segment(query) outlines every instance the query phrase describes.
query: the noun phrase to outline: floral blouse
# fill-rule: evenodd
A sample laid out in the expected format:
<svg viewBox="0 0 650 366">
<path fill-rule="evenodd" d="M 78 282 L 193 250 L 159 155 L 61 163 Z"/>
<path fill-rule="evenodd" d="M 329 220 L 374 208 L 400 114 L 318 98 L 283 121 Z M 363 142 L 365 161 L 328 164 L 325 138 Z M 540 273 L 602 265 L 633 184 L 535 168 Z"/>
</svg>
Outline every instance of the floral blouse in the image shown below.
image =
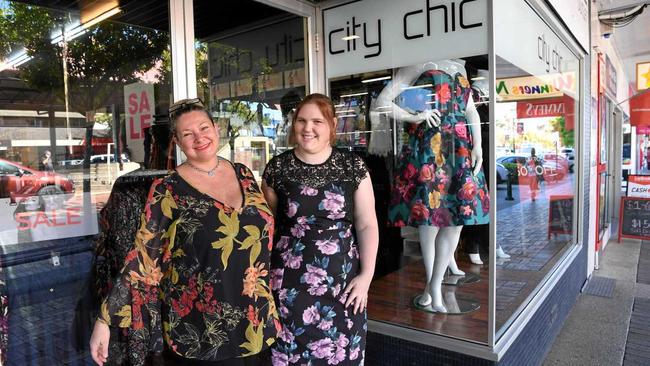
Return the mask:
<svg viewBox="0 0 650 366">
<path fill-rule="evenodd" d="M 176 173 L 155 181 L 150 191 L 135 241 L 135 247 L 126 257 L 125 266 L 110 295 L 101 307 L 100 318 L 110 325 L 138 330 L 147 327 L 155 330 L 157 321 L 162 320 L 163 336 L 170 350 L 181 356 L 188 358 L 215 361 L 257 354 L 272 344 L 280 326 L 276 309 L 269 285 L 269 266 L 274 224 L 273 216 L 250 170 L 241 164 L 235 164 L 234 168 L 239 180 L 244 200 L 242 209 L 235 209 L 197 190 Z"/>
</svg>

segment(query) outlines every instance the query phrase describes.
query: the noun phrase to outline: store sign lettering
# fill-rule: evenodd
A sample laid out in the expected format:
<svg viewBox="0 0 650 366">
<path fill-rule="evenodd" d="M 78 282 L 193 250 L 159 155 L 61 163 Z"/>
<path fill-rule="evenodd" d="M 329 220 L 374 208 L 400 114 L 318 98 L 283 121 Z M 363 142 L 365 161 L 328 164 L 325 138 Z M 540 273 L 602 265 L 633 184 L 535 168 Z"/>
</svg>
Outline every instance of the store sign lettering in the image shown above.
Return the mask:
<svg viewBox="0 0 650 366">
<path fill-rule="evenodd" d="M 138 94 L 137 92 L 133 92 L 128 95 L 129 128 L 131 139 L 137 139 L 144 138 L 144 129 L 150 127 L 152 118 L 152 115 L 147 92 L 143 90 Z"/>
<path fill-rule="evenodd" d="M 566 95 L 576 98 L 576 86 L 574 73 L 570 72 L 564 73 L 515 78 L 497 79 L 496 86 L 496 91 L 501 101 L 510 100 L 516 100 L 536 98 L 558 97 Z"/>
<path fill-rule="evenodd" d="M 464 0 L 457 4 L 454 0 L 449 4 L 440 4 L 432 5 L 432 0 L 426 0 L 423 8 L 408 11 L 402 15 L 402 36 L 404 40 L 413 40 L 432 36 L 436 32 L 447 33 L 484 26 L 482 21 L 473 21 L 466 16 L 474 9 L 470 9 L 480 0 Z M 355 15 L 345 21 L 345 25 L 332 29 L 328 34 L 328 54 L 334 55 L 357 51 L 359 49 L 366 51 L 363 58 L 373 58 L 382 54 L 382 18 L 366 21 L 360 21 Z M 423 32 L 413 31 L 413 29 L 423 29 Z"/>
<path fill-rule="evenodd" d="M 371 49 L 371 53 L 364 55 L 365 58 L 375 57 L 381 54 L 381 19 L 377 19 L 376 33 L 375 37 L 377 41 L 373 42 L 369 40 L 367 22 L 360 23 L 356 23 L 356 18 L 354 15 L 351 20 L 346 22 L 346 28 L 338 28 L 330 31 L 328 36 L 329 40 L 328 44 L 330 45 L 329 52 L 332 55 L 353 51 L 357 51 L 357 38 L 360 37 L 356 32 L 357 28 L 362 27 L 363 31 L 363 44 L 366 49 Z M 346 46 L 335 50 L 333 45 L 337 39 L 344 39 Z M 340 35 L 341 32 L 345 32 L 345 36 Z"/>
<path fill-rule="evenodd" d="M 450 28 L 452 32 L 456 31 L 456 23 L 462 29 L 469 29 L 482 26 L 483 22 L 467 23 L 463 16 L 467 13 L 465 6 L 477 0 L 464 0 L 459 3 L 457 11 L 455 2 L 451 2 L 450 7 L 444 4 L 440 4 L 435 6 L 431 6 L 431 1 L 427 0 L 425 9 L 420 9 L 406 13 L 403 18 L 404 30 L 404 38 L 408 40 L 424 37 L 424 34 L 408 34 L 409 24 L 410 21 L 421 21 L 421 16 L 416 17 L 416 19 L 409 20 L 409 18 L 422 14 L 426 11 L 426 36 L 431 36 L 431 28 L 432 20 L 438 15 L 438 21 L 442 19 L 444 22 L 444 33 L 448 33 Z"/>
<path fill-rule="evenodd" d="M 564 114 L 564 103 L 544 104 L 539 104 L 527 103 L 525 114 L 529 116 L 549 116 L 561 114 Z"/>
<path fill-rule="evenodd" d="M 127 129 L 126 138 L 127 146 L 131 153 L 130 158 L 133 161 L 144 161 L 144 147 L 145 129 L 150 127 L 153 122 L 154 109 L 156 104 L 154 97 L 154 89 L 153 84 L 137 82 L 124 86 L 124 98 L 126 127 Z"/>
<path fill-rule="evenodd" d="M 231 47 L 218 43 L 210 44 L 211 54 L 215 55 L 211 58 L 211 79 L 216 80 L 233 76 L 238 76 L 242 74 L 254 72 L 255 58 L 262 55 L 257 55 L 250 49 L 244 49 L 237 47 Z M 304 62 L 304 54 L 303 50 L 304 36 L 295 37 L 285 33 L 280 38 L 280 40 L 272 44 L 263 46 L 263 66 L 268 67 L 274 67 Z"/>
<path fill-rule="evenodd" d="M 545 65 L 546 72 L 562 72 L 561 67 L 562 62 L 563 58 L 559 53 L 557 45 L 554 45 L 551 49 L 551 45 L 547 42 L 546 38 L 547 37 L 543 34 L 537 37 L 537 53 L 538 59 L 542 61 Z"/>
<path fill-rule="evenodd" d="M 29 230 L 44 225 L 48 227 L 60 227 L 70 225 L 77 225 L 82 223 L 81 218 L 82 216 L 80 212 L 82 208 L 74 207 L 66 208 L 64 215 L 58 215 L 57 210 L 32 212 L 23 212 L 16 215 L 16 220 L 18 224 L 18 230 L 24 231 L 25 230 Z"/>
<path fill-rule="evenodd" d="M 497 94 L 505 93 L 503 94 L 524 95 L 547 94 L 559 92 L 561 91 L 552 85 L 545 84 L 539 85 L 514 85 L 509 87 L 505 81 L 501 80 L 497 86 Z"/>
</svg>

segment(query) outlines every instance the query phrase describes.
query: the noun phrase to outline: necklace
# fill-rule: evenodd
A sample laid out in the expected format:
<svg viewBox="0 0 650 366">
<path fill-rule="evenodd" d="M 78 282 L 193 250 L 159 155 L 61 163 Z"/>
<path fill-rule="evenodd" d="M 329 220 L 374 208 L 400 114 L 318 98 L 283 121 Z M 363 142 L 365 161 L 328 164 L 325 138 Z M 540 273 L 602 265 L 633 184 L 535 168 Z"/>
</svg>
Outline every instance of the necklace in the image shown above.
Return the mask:
<svg viewBox="0 0 650 366">
<path fill-rule="evenodd" d="M 183 162 L 186 164 L 190 167 L 198 171 L 206 174 L 211 177 L 215 175 L 216 170 L 219 166 L 221 159 L 217 157 L 217 163 L 213 168 L 209 170 L 205 170 L 198 167 L 192 164 L 191 162 L 187 161 Z"/>
</svg>

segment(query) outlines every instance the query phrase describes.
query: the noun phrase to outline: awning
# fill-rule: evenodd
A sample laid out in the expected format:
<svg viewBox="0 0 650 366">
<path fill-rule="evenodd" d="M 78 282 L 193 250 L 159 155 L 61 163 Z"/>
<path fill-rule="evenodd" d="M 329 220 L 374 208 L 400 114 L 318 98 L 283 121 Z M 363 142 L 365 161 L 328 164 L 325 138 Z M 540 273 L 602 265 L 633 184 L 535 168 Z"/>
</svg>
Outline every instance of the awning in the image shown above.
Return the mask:
<svg viewBox="0 0 650 366">
<path fill-rule="evenodd" d="M 650 126 L 650 93 L 647 89 L 632 97 L 629 102 L 630 106 L 630 124 L 633 126 Z"/>
</svg>

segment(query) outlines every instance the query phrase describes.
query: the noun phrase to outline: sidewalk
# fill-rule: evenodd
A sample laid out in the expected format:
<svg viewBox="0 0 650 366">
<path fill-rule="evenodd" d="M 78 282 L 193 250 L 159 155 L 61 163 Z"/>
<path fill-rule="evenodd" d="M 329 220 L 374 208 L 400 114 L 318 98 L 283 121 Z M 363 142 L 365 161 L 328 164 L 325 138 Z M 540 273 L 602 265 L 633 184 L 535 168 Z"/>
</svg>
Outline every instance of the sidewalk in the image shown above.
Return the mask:
<svg viewBox="0 0 650 366">
<path fill-rule="evenodd" d="M 544 362 L 544 366 L 559 365 L 646 365 L 650 364 L 650 324 L 647 320 L 648 312 L 644 307 L 650 298 L 650 284 L 644 279 L 637 280 L 637 268 L 641 268 L 640 273 L 647 271 L 650 264 L 642 258 L 639 262 L 640 253 L 650 254 L 650 242 L 628 239 L 619 244 L 614 239 L 609 242 L 600 261 L 600 269 L 594 271 L 590 280 L 606 278 L 615 280 L 612 297 L 590 295 L 583 291 L 579 296 L 560 333 L 556 339 Z"/>
</svg>

